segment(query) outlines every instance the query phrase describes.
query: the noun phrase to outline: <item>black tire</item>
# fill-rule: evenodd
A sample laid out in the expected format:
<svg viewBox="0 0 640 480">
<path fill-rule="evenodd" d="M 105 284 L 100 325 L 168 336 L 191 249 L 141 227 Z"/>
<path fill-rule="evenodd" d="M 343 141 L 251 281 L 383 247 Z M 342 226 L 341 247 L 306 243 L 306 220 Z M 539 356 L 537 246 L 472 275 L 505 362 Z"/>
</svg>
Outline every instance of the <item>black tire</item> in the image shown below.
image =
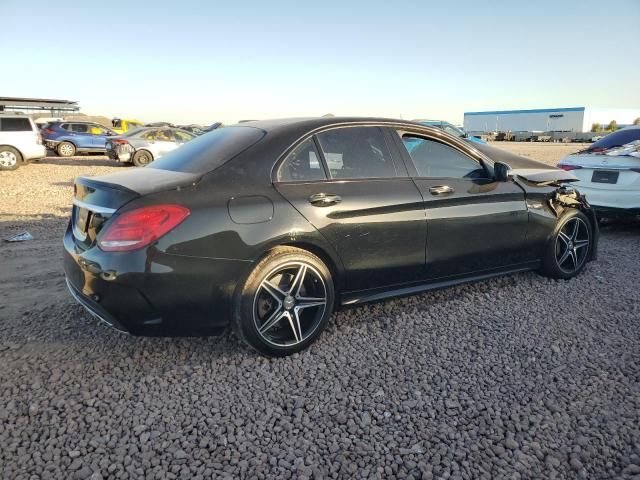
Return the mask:
<svg viewBox="0 0 640 480">
<path fill-rule="evenodd" d="M 317 338 L 327 325 L 333 310 L 335 294 L 331 273 L 325 264 L 316 256 L 304 250 L 292 247 L 280 247 L 271 251 L 260 260 L 248 277 L 237 296 L 233 322 L 233 327 L 237 336 L 251 347 L 264 355 L 277 357 L 286 356 L 303 350 Z"/>
<path fill-rule="evenodd" d="M 132 162 L 134 166 L 138 167 L 142 167 L 147 165 L 154 161 L 153 156 L 150 151 L 144 150 L 139 150 L 134 153 L 132 158 Z"/>
<path fill-rule="evenodd" d="M 0 146 L 0 170 L 5 171 L 12 170 L 16 170 L 23 162 L 22 156 L 19 151 L 12 147 L 6 146 Z"/>
<path fill-rule="evenodd" d="M 65 141 L 58 144 L 56 148 L 56 152 L 58 156 L 65 157 L 73 157 L 76 153 L 76 149 L 75 145 L 70 142 Z"/>
<path fill-rule="evenodd" d="M 541 273 L 545 276 L 556 279 L 569 279 L 576 276 L 582 271 L 590 257 L 593 246 L 593 228 L 588 218 L 580 210 L 570 209 L 560 217 L 546 246 Z"/>
</svg>

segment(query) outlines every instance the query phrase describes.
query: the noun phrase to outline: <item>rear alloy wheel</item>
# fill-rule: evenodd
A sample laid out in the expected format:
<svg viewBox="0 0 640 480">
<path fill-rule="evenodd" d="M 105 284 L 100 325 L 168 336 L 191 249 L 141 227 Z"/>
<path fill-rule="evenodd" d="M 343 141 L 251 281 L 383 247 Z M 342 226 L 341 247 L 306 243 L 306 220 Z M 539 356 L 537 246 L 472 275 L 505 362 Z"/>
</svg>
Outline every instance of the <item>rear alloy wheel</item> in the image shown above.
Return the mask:
<svg viewBox="0 0 640 480">
<path fill-rule="evenodd" d="M 0 147 L 0 170 L 14 170 L 18 168 L 22 162 L 22 157 L 20 153 L 15 149 L 11 147 Z"/>
<path fill-rule="evenodd" d="M 133 155 L 132 159 L 132 163 L 137 167 L 141 167 L 145 166 L 149 164 L 153 161 L 153 156 L 149 151 L 143 150 L 139 150 Z"/>
<path fill-rule="evenodd" d="M 57 146 L 56 150 L 59 156 L 64 157 L 70 157 L 74 156 L 76 152 L 76 148 L 72 143 L 68 142 L 62 142 Z"/>
<path fill-rule="evenodd" d="M 543 272 L 553 278 L 569 279 L 577 275 L 583 269 L 590 254 L 592 238 L 592 229 L 586 216 L 578 211 L 573 211 L 563 218 L 557 225 L 548 247 L 547 255 L 544 262 Z"/>
<path fill-rule="evenodd" d="M 333 309 L 334 291 L 330 273 L 324 264 L 314 255 L 296 248 L 285 247 L 274 251 L 268 255 L 257 265 L 247 281 L 241 295 L 235 328 L 240 337 L 257 350 L 267 355 L 276 356 L 288 355 L 303 349 L 317 338 L 328 322 Z"/>
</svg>

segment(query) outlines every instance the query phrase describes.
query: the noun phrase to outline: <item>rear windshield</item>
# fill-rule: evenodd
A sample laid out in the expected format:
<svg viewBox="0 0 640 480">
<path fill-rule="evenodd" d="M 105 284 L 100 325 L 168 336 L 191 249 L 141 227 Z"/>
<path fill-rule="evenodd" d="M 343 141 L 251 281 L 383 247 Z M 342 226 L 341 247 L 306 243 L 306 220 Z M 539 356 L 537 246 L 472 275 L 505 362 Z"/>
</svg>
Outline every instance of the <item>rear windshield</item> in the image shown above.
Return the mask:
<svg viewBox="0 0 640 480">
<path fill-rule="evenodd" d="M 30 122 L 28 118 L 0 118 L 0 131 L 7 132 L 32 131 L 33 130 Z"/>
<path fill-rule="evenodd" d="M 177 149 L 150 164 L 147 168 L 152 168 L 182 172 L 202 174 L 213 170 L 260 140 L 266 134 L 263 130 L 252 127 L 235 126 L 218 129 L 189 141 Z"/>
<path fill-rule="evenodd" d="M 614 147 L 621 146 L 636 140 L 640 140 L 640 128 L 630 128 L 617 131 L 610 134 L 593 143 L 587 150 L 605 149 L 609 149 Z"/>
</svg>

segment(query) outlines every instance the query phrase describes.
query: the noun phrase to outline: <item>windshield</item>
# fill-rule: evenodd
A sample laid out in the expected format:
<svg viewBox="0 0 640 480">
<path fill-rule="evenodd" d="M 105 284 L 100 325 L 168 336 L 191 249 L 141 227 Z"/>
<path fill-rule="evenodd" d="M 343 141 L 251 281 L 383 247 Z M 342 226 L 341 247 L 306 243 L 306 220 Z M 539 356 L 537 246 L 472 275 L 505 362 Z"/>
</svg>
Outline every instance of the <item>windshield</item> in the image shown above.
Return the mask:
<svg viewBox="0 0 640 480">
<path fill-rule="evenodd" d="M 587 150 L 589 151 L 600 150 L 600 151 L 627 144 L 636 140 L 640 140 L 640 128 L 629 128 L 616 131 L 602 138 L 591 145 Z"/>
<path fill-rule="evenodd" d="M 218 129 L 189 141 L 182 146 L 150 164 L 147 168 L 152 168 L 182 172 L 203 174 L 213 170 L 259 141 L 266 134 L 263 130 L 247 126 L 236 126 Z"/>
</svg>

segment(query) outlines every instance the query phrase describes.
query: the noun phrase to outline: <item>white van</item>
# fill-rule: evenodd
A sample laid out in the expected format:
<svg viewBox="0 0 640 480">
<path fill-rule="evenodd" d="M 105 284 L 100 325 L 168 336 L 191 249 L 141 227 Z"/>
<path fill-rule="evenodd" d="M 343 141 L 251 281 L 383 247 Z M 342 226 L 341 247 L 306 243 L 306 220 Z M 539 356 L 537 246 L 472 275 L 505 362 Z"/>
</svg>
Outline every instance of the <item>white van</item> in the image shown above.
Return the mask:
<svg viewBox="0 0 640 480">
<path fill-rule="evenodd" d="M 0 113 L 0 170 L 13 170 L 30 160 L 40 159 L 46 156 L 46 151 L 39 130 L 31 118 L 21 115 Z"/>
</svg>

